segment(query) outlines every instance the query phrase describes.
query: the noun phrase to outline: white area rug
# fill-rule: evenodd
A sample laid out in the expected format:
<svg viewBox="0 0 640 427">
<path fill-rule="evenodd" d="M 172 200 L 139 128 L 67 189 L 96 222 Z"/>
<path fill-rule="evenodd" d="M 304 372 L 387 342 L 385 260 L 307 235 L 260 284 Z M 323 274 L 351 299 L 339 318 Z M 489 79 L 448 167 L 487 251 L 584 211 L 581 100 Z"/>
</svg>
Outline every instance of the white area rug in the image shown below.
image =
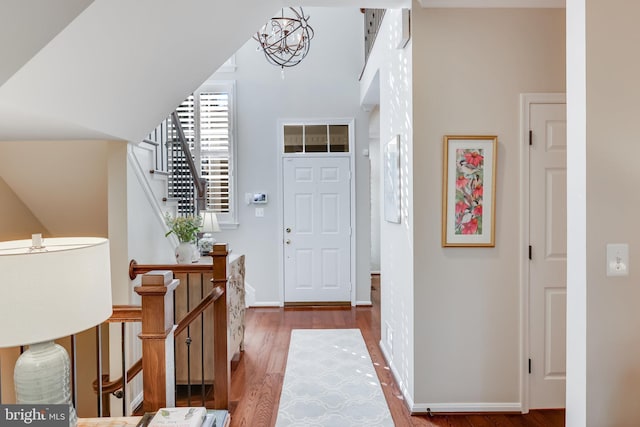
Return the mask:
<svg viewBox="0 0 640 427">
<path fill-rule="evenodd" d="M 359 329 L 310 329 L 292 330 L 292 334 L 276 425 L 278 427 L 292 426 L 309 427 L 329 426 L 334 427 L 363 426 L 394 426 L 394 424 L 362 335 Z"/>
</svg>

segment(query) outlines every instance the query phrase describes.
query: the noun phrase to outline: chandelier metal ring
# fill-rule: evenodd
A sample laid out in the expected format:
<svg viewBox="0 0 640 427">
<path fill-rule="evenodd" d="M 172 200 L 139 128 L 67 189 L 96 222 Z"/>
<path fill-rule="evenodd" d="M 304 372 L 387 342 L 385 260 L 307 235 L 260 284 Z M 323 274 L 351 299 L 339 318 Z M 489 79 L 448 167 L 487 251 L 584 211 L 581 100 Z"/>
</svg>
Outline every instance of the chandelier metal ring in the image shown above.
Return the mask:
<svg viewBox="0 0 640 427">
<path fill-rule="evenodd" d="M 288 7 L 286 16 L 284 7 L 281 11 L 281 16 L 274 17 L 259 30 L 256 33 L 253 37 L 260 45 L 258 50 L 262 50 L 268 62 L 274 65 L 282 67 L 292 67 L 298 64 L 305 58 L 309 51 L 310 46 L 310 42 L 314 35 L 314 29 L 308 24 L 309 16 L 305 16 L 302 7 L 298 8 Z"/>
</svg>

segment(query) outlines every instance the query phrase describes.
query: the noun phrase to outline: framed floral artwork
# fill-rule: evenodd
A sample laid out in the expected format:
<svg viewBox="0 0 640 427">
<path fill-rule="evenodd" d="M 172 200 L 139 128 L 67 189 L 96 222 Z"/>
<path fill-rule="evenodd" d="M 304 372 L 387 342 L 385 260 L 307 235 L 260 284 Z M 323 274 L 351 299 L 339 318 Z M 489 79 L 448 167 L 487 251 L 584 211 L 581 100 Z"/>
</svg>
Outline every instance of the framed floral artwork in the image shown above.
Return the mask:
<svg viewBox="0 0 640 427">
<path fill-rule="evenodd" d="M 495 247 L 495 196 L 496 182 L 497 136 L 444 136 L 444 156 L 442 230 L 442 247 Z"/>
</svg>

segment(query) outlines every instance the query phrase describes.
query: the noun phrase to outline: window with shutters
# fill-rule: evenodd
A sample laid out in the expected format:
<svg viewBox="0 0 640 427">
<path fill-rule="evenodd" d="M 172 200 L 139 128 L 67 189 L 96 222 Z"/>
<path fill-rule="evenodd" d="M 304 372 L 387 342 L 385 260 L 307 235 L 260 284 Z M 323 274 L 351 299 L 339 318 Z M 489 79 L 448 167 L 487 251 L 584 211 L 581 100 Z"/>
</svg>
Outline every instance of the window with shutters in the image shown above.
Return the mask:
<svg viewBox="0 0 640 427">
<path fill-rule="evenodd" d="M 234 183 L 234 101 L 235 85 L 233 81 L 228 82 L 207 82 L 186 99 L 176 110 L 178 115 L 195 162 L 199 166 L 201 176 L 207 180 L 206 209 L 216 212 L 220 224 L 237 224 L 236 217 Z"/>
</svg>

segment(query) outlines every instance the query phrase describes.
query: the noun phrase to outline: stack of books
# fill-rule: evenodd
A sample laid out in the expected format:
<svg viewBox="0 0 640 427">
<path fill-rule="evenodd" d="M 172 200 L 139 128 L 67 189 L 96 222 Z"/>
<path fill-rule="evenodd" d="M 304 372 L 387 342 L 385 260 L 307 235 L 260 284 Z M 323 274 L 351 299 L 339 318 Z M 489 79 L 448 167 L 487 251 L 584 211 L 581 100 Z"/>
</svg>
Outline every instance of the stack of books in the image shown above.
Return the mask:
<svg viewBox="0 0 640 427">
<path fill-rule="evenodd" d="M 219 410 L 207 409 L 204 407 L 179 407 L 175 408 L 162 408 L 154 413 L 149 412 L 144 415 L 136 427 L 228 427 L 230 424 L 230 417 L 228 411 L 224 410 Z"/>
</svg>

